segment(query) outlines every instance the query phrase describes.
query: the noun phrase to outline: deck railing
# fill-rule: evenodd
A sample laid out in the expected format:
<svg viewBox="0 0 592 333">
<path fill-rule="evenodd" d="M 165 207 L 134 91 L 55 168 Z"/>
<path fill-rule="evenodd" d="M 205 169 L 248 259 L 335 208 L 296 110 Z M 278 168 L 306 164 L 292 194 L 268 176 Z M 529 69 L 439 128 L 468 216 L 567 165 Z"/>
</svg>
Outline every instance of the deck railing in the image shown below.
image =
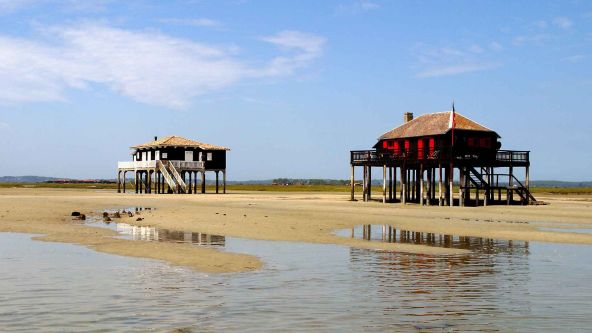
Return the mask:
<svg viewBox="0 0 592 333">
<path fill-rule="evenodd" d="M 449 161 L 451 152 L 450 148 L 438 148 L 420 155 L 416 150 L 401 151 L 400 153 L 395 153 L 388 151 L 366 150 L 358 150 L 350 152 L 350 163 L 357 164 L 387 164 L 395 162 Z M 529 151 L 521 151 L 499 150 L 494 153 L 488 152 L 462 151 L 458 150 L 453 152 L 455 160 L 476 160 L 480 159 L 489 161 L 515 163 L 529 163 Z"/>
<path fill-rule="evenodd" d="M 519 151 L 499 150 L 501 151 L 497 151 L 496 158 L 497 161 L 504 162 L 528 162 L 529 160 L 529 151 Z"/>
<path fill-rule="evenodd" d="M 150 161 L 130 161 L 118 162 L 118 169 L 145 169 L 156 168 L 156 162 L 158 161 L 152 160 Z M 172 165 L 179 170 L 198 170 L 204 168 L 204 161 L 192 161 L 172 160 L 168 160 Z"/>
</svg>

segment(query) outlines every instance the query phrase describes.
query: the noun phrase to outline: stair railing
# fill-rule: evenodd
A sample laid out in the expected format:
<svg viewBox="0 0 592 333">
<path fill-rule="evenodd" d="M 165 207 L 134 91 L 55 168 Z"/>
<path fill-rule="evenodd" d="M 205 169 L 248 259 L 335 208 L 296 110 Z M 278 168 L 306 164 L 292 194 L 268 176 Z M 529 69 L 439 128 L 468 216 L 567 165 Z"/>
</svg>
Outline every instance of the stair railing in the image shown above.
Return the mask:
<svg viewBox="0 0 592 333">
<path fill-rule="evenodd" d="M 165 165 L 165 164 L 169 164 L 168 161 L 164 161 L 158 160 L 157 162 L 157 166 L 159 170 L 163 175 L 165 180 L 171 189 L 176 193 L 178 192 L 177 189 L 177 185 L 175 181 L 168 171 Z"/>
<path fill-rule="evenodd" d="M 168 165 L 169 169 L 176 180 L 179 186 L 183 191 L 183 193 L 187 193 L 187 186 L 186 184 L 177 170 L 174 165 L 174 164 L 169 162 Z"/>
</svg>

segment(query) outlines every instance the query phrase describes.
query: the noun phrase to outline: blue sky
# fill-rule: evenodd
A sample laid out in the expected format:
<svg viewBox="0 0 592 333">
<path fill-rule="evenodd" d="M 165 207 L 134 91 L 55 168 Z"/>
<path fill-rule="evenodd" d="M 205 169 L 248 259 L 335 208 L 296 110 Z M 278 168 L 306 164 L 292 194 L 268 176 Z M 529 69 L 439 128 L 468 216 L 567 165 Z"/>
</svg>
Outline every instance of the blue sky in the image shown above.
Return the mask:
<svg viewBox="0 0 592 333">
<path fill-rule="evenodd" d="M 349 150 L 370 148 L 380 134 L 400 124 L 404 111 L 419 114 L 448 110 L 454 98 L 457 111 L 500 133 L 504 149 L 531 149 L 531 179 L 591 180 L 592 156 L 590 127 L 592 123 L 592 3 L 587 1 L 310 1 L 214 1 L 0 0 L 0 155 L 0 175 L 36 175 L 85 178 L 114 178 L 117 160 L 129 160 L 129 146 L 150 140 L 154 136 L 179 135 L 210 143 L 229 146 L 229 180 L 284 178 L 348 178 Z"/>
</svg>

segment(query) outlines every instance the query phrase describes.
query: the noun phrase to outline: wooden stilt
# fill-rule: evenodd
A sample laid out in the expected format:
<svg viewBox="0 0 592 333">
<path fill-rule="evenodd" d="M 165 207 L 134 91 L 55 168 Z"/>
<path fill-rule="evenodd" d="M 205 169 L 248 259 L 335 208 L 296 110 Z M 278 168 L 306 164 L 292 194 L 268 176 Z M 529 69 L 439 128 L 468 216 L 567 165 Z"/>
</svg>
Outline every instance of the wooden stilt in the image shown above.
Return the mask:
<svg viewBox="0 0 592 333">
<path fill-rule="evenodd" d="M 525 186 L 527 191 L 529 191 L 529 166 L 526 166 L 525 169 Z M 529 204 L 530 202 L 530 196 L 528 195 L 526 195 L 526 204 Z"/>
<path fill-rule="evenodd" d="M 355 167 L 352 163 L 351 165 L 350 182 L 351 197 L 350 198 L 351 201 L 355 201 Z"/>
<path fill-rule="evenodd" d="M 450 206 L 453 207 L 454 205 L 453 185 L 454 177 L 454 168 L 453 163 L 451 163 L 449 173 L 450 173 L 449 180 L 449 185 L 450 191 L 449 189 L 450 196 L 449 200 L 450 202 Z"/>
<path fill-rule="evenodd" d="M 432 198 L 434 190 L 434 188 L 432 182 L 433 181 L 432 176 L 434 170 L 432 169 L 434 168 L 428 168 L 427 172 L 428 176 L 428 187 L 427 200 L 426 204 L 429 206 L 433 205 L 432 204 Z"/>
<path fill-rule="evenodd" d="M 393 167 L 392 173 L 393 179 L 392 185 L 393 187 L 392 191 L 393 193 L 393 201 L 395 201 L 397 197 L 397 167 Z"/>
<path fill-rule="evenodd" d="M 412 200 L 411 195 L 412 184 L 411 179 L 411 174 L 412 170 L 406 170 L 406 179 L 405 183 L 406 191 L 406 202 Z"/>
<path fill-rule="evenodd" d="M 509 189 L 508 194 L 508 205 L 510 205 L 512 203 L 513 199 L 513 190 L 512 192 L 513 186 L 513 168 L 511 165 L 509 168 L 509 178 L 508 185 Z"/>
<path fill-rule="evenodd" d="M 222 172 L 223 180 L 223 194 L 226 194 L 226 172 L 225 168 Z"/>
<path fill-rule="evenodd" d="M 464 183 L 463 181 L 466 176 L 465 174 L 466 168 L 460 167 L 459 168 L 459 206 L 464 206 L 465 204 L 464 198 L 465 188 Z"/>
<path fill-rule="evenodd" d="M 117 177 L 117 193 L 121 193 L 121 171 L 118 170 Z"/>
<path fill-rule="evenodd" d="M 487 184 L 485 188 L 484 199 L 483 204 L 484 206 L 488 206 L 490 194 L 490 186 L 491 188 L 490 176 L 489 172 L 486 167 L 486 172 L 485 170 L 487 177 L 486 176 L 487 181 Z"/>
<path fill-rule="evenodd" d="M 386 169 L 386 165 L 383 165 L 383 182 L 382 195 L 382 199 L 383 203 L 386 203 L 386 190 L 387 182 L 386 177 L 387 173 Z"/>
<path fill-rule="evenodd" d="M 123 171 L 123 193 L 127 192 L 126 191 L 126 175 L 127 171 Z"/>
<path fill-rule="evenodd" d="M 367 201 L 367 196 L 366 198 L 367 190 L 367 167 L 365 164 L 363 167 L 362 186 L 363 196 L 362 200 L 365 201 Z"/>
<path fill-rule="evenodd" d="M 218 194 L 219 192 L 219 171 L 215 171 L 215 193 Z"/>
<path fill-rule="evenodd" d="M 418 167 L 414 172 L 415 181 L 414 184 L 415 191 L 414 192 L 415 196 L 414 201 L 418 203 L 421 203 L 421 196 L 420 198 L 421 193 L 420 182 L 421 184 L 420 177 L 420 170 Z"/>
<path fill-rule="evenodd" d="M 201 176 L 201 194 L 206 193 L 206 184 L 205 171 L 202 171 Z"/>
<path fill-rule="evenodd" d="M 187 174 L 188 182 L 187 181 L 188 187 L 187 185 L 188 190 L 188 194 L 192 194 L 192 173 L 193 172 L 189 171 L 185 174 Z"/>
<path fill-rule="evenodd" d="M 400 170 L 401 175 L 400 176 L 400 183 L 401 193 L 400 198 L 401 196 L 401 202 L 403 205 L 406 204 L 406 188 L 405 184 L 406 178 L 406 172 L 404 167 L 401 167 Z"/>
<path fill-rule="evenodd" d="M 138 171 L 135 171 L 134 174 L 135 178 L 134 179 L 135 189 L 135 193 L 137 194 L 139 190 L 138 185 Z"/>
<path fill-rule="evenodd" d="M 420 169 L 418 170 L 419 186 L 420 187 L 419 192 L 419 202 L 422 207 L 424 204 L 424 178 L 423 165 L 420 165 Z"/>
<path fill-rule="evenodd" d="M 148 173 L 148 193 L 152 193 L 152 178 L 154 173 L 155 172 L 151 171 L 146 172 Z"/>
<path fill-rule="evenodd" d="M 393 167 L 389 167 L 388 170 L 389 173 L 388 178 L 388 186 L 389 190 L 388 197 L 388 201 L 391 202 L 393 201 Z"/>
<path fill-rule="evenodd" d="M 417 170 L 413 169 L 410 174 L 410 192 L 411 190 L 410 196 L 411 196 L 410 200 L 411 202 L 415 202 L 416 200 L 416 182 Z"/>
<path fill-rule="evenodd" d="M 368 166 L 367 175 L 368 179 L 367 190 L 367 201 L 371 201 L 372 191 L 372 166 Z"/>
<path fill-rule="evenodd" d="M 438 169 L 439 169 L 438 186 L 438 202 L 439 206 L 443 206 L 442 187 L 442 168 L 441 164 L 439 164 Z"/>
</svg>

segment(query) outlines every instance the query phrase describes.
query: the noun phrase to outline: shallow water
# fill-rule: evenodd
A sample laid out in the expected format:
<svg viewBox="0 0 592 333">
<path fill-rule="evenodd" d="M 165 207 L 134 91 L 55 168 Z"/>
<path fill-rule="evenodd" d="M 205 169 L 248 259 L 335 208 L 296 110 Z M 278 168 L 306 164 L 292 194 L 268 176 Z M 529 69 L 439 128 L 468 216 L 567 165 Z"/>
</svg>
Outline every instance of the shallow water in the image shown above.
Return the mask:
<svg viewBox="0 0 592 333">
<path fill-rule="evenodd" d="M 168 331 L 181 328 L 194 332 L 245 331 L 419 331 L 580 331 L 590 329 L 592 322 L 592 287 L 589 281 L 592 271 L 592 246 L 535 243 L 514 245 L 516 250 L 507 251 L 507 243 L 495 242 L 490 246 L 501 246 L 495 251 L 478 251 L 460 256 L 429 256 L 365 250 L 332 245 L 263 241 L 226 237 L 223 244 L 197 244 L 217 247 L 226 251 L 247 253 L 259 256 L 265 263 L 264 269 L 250 273 L 206 275 L 156 261 L 101 254 L 76 245 L 31 241 L 30 235 L 0 233 L 0 331 L 44 331 L 55 332 Z"/>
<path fill-rule="evenodd" d="M 568 233 L 587 234 L 592 234 L 592 229 L 590 228 L 574 228 L 570 229 L 562 228 L 548 228 L 544 227 L 538 229 L 541 231 L 560 232 L 564 233 Z"/>
</svg>

